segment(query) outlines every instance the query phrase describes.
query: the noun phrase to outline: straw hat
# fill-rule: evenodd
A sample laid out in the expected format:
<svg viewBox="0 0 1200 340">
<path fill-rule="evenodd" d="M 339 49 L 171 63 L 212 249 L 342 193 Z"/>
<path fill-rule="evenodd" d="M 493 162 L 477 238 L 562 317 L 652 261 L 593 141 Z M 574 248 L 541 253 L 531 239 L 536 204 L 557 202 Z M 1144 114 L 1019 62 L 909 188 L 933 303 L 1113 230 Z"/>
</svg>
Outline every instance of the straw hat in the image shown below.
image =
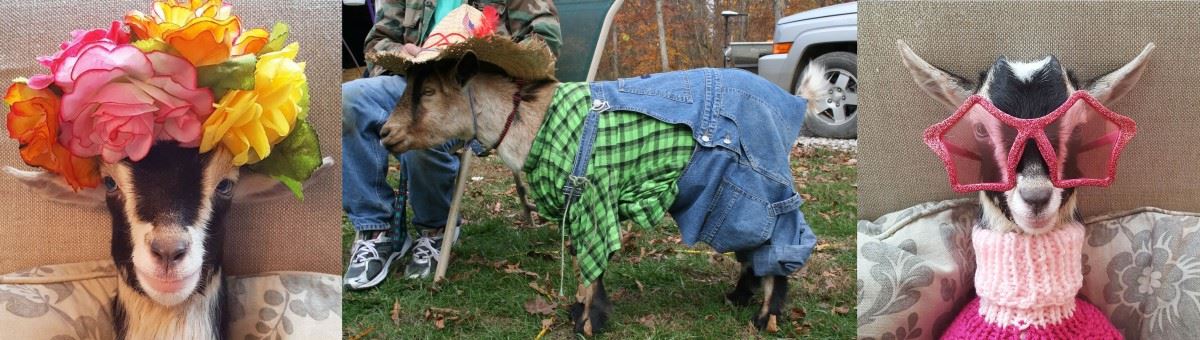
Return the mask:
<svg viewBox="0 0 1200 340">
<path fill-rule="evenodd" d="M 462 5 L 452 11 L 435 26 L 428 36 L 419 53 L 413 55 L 403 50 L 374 52 L 367 55 L 370 61 L 395 73 L 403 75 L 413 66 L 445 59 L 456 60 L 472 52 L 479 60 L 499 67 L 515 78 L 531 80 L 553 78 L 555 58 L 543 40 L 534 38 L 527 39 L 519 43 L 513 41 L 508 37 L 495 34 L 496 28 L 500 23 L 496 9 L 487 6 L 483 12 L 469 5 Z"/>
</svg>

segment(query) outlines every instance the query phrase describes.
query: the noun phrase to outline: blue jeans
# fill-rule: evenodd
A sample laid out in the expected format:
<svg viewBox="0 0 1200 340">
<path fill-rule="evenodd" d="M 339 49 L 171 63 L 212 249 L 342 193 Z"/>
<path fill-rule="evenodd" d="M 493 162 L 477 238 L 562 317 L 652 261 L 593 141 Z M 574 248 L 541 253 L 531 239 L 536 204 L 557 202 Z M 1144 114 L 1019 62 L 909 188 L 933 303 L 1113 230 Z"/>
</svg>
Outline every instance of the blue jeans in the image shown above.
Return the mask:
<svg viewBox="0 0 1200 340">
<path fill-rule="evenodd" d="M 343 208 L 356 231 L 391 230 L 399 235 L 405 235 L 404 218 L 394 218 L 403 214 L 405 196 L 400 196 L 386 183 L 389 153 L 380 143 L 379 131 L 396 105 L 406 86 L 406 78 L 399 76 L 379 76 L 350 81 L 342 84 L 343 118 L 342 144 Z M 420 228 L 440 228 L 445 226 L 459 161 L 449 150 L 458 141 L 450 141 L 443 145 L 426 150 L 409 151 L 397 156 L 401 163 L 401 173 L 407 182 L 408 196 L 413 208 L 412 224 Z"/>
</svg>

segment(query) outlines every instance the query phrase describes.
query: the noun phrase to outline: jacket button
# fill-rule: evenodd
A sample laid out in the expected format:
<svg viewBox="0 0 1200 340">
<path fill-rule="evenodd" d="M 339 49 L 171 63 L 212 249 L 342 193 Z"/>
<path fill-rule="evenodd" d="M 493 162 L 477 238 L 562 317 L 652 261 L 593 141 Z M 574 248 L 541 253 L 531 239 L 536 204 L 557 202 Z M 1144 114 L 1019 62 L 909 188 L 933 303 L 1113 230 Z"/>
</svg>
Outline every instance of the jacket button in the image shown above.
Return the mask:
<svg viewBox="0 0 1200 340">
<path fill-rule="evenodd" d="M 710 142 L 711 140 L 711 138 L 707 135 L 703 135 L 701 138 L 702 141 L 705 142 Z"/>
<path fill-rule="evenodd" d="M 731 139 L 730 139 L 727 137 L 723 139 L 723 143 L 726 144 L 731 144 Z"/>
</svg>

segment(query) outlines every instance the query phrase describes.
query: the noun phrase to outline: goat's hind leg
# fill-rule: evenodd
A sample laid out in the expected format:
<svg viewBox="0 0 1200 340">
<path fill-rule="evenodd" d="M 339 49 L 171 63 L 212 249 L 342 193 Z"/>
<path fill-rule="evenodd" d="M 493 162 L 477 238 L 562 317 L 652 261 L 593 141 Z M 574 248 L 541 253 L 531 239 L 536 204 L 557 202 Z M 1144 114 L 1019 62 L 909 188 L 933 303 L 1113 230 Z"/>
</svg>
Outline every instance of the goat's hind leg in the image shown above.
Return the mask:
<svg viewBox="0 0 1200 340">
<path fill-rule="evenodd" d="M 786 299 L 788 284 L 786 276 L 766 276 L 760 278 L 763 289 L 763 303 L 761 309 L 754 317 L 752 321 L 757 329 L 772 332 L 778 332 L 778 325 Z"/>
<path fill-rule="evenodd" d="M 751 265 L 742 262 L 742 269 L 736 284 L 733 290 L 725 294 L 726 303 L 734 306 L 743 307 L 749 306 L 754 293 L 760 283 L 760 278 L 754 275 Z"/>
<path fill-rule="evenodd" d="M 603 279 L 603 274 L 590 285 L 586 286 L 580 285 L 579 289 L 576 294 L 577 302 L 570 307 L 570 316 L 573 322 L 575 333 L 591 336 L 601 331 L 605 326 L 612 307 L 604 288 Z"/>
</svg>

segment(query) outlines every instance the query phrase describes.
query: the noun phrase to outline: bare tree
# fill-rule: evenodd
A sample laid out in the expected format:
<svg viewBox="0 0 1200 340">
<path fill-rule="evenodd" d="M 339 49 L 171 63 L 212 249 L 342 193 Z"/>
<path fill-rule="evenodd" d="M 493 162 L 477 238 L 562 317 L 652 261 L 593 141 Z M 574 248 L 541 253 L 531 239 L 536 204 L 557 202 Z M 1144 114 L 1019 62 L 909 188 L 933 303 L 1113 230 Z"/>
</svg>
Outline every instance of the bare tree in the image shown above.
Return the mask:
<svg viewBox="0 0 1200 340">
<path fill-rule="evenodd" d="M 614 24 L 610 33 L 611 40 L 612 62 L 612 70 L 615 79 L 620 77 L 619 57 L 618 38 L 619 33 Z"/>
<path fill-rule="evenodd" d="M 655 4 L 656 8 L 656 14 L 658 26 L 659 44 L 660 55 L 662 64 L 662 71 L 665 72 L 669 71 L 669 65 L 667 49 L 667 42 L 666 38 L 662 7 L 662 0 L 656 0 Z"/>
<path fill-rule="evenodd" d="M 774 19 L 771 23 L 779 22 L 777 21 L 783 17 L 783 12 L 786 5 L 783 0 L 775 0 L 773 4 Z"/>
</svg>

